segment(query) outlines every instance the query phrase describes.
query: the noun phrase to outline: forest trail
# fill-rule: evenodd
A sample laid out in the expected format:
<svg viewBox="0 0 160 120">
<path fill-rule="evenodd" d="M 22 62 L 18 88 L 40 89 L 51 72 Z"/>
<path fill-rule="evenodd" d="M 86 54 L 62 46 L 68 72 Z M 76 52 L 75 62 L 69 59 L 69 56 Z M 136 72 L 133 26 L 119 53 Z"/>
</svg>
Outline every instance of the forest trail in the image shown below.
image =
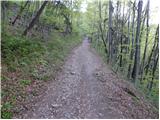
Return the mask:
<svg viewBox="0 0 160 120">
<path fill-rule="evenodd" d="M 151 109 L 149 105 L 145 105 L 144 101 L 139 97 L 133 96 L 136 94 L 135 89 L 126 82 L 122 80 L 113 72 L 108 68 L 106 66 L 102 61 L 100 57 L 95 53 L 93 49 L 90 48 L 90 44 L 86 38 L 81 45 L 73 50 L 72 53 L 66 62 L 62 71 L 58 76 L 56 80 L 49 84 L 48 89 L 44 94 L 39 100 L 39 102 L 35 103 L 27 112 L 20 116 L 22 118 L 82 118 L 140 118 L 153 118 L 157 117 Z"/>
</svg>

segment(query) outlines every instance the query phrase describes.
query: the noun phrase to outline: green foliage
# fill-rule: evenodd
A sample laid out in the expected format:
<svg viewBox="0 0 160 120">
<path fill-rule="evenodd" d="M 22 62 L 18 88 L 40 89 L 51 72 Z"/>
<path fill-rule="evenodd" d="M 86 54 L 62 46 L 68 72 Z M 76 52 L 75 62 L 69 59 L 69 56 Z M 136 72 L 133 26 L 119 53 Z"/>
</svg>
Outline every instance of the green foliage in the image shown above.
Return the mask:
<svg viewBox="0 0 160 120">
<path fill-rule="evenodd" d="M 31 80 L 20 80 L 20 84 L 25 86 L 26 85 L 30 85 L 31 84 Z"/>
<path fill-rule="evenodd" d="M 11 111 L 10 111 L 13 107 L 13 105 L 9 102 L 7 102 L 3 104 L 1 108 L 1 118 L 7 119 L 11 119 L 12 115 L 13 115 Z"/>
<path fill-rule="evenodd" d="M 2 91 L 1 89 L 1 96 L 2 98 L 8 95 L 7 91 Z"/>
<path fill-rule="evenodd" d="M 93 46 L 101 56 L 106 63 L 107 61 L 107 59 L 108 57 L 104 49 L 105 49 L 105 48 L 102 41 L 98 41 L 97 39 L 97 41 L 93 40 L 92 44 L 92 48 Z"/>
<path fill-rule="evenodd" d="M 2 111 L 1 114 L 1 118 L 4 119 L 11 119 L 12 117 L 12 113 L 8 111 Z"/>
<path fill-rule="evenodd" d="M 10 79 L 6 76 L 2 75 L 1 77 L 1 81 L 6 81 Z"/>
<path fill-rule="evenodd" d="M 17 60 L 19 64 L 24 65 L 25 65 L 32 59 L 36 57 L 39 57 L 41 53 L 42 54 L 44 49 L 43 48 L 41 44 L 39 43 L 41 42 L 33 41 L 29 40 L 29 39 L 18 36 L 13 36 L 7 33 L 2 33 L 2 62 L 7 64 L 11 64 L 15 61 Z"/>
<path fill-rule="evenodd" d="M 11 103 L 10 102 L 6 102 L 6 103 L 2 105 L 3 110 L 7 110 L 12 108 L 13 107 Z"/>
<path fill-rule="evenodd" d="M 48 62 L 51 63 L 51 61 L 54 61 L 55 65 L 57 62 L 57 64 L 61 64 L 63 61 L 65 57 L 68 53 L 72 47 L 73 46 L 74 46 L 80 42 L 81 40 L 78 34 L 74 33 L 69 36 L 65 36 L 65 37 L 57 35 L 54 34 L 53 36 L 53 40 L 49 41 L 47 44 L 48 48 L 47 46 L 47 56 L 51 56 L 50 57 L 46 57 Z"/>
</svg>

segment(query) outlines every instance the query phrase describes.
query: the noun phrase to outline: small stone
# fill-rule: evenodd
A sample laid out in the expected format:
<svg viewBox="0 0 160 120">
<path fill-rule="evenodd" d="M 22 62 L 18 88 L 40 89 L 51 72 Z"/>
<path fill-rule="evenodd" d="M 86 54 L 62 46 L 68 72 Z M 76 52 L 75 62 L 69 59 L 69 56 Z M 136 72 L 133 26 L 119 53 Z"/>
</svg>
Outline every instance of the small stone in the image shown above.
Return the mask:
<svg viewBox="0 0 160 120">
<path fill-rule="evenodd" d="M 72 116 L 68 113 L 66 113 L 63 115 L 67 118 L 70 118 Z"/>
<path fill-rule="evenodd" d="M 56 104 L 51 104 L 52 108 L 57 108 L 61 106 L 62 105 Z"/>
<path fill-rule="evenodd" d="M 75 75 L 75 72 L 71 71 L 70 73 L 71 75 Z"/>
<path fill-rule="evenodd" d="M 104 115 L 102 113 L 98 113 L 100 117 L 101 116 Z"/>
</svg>

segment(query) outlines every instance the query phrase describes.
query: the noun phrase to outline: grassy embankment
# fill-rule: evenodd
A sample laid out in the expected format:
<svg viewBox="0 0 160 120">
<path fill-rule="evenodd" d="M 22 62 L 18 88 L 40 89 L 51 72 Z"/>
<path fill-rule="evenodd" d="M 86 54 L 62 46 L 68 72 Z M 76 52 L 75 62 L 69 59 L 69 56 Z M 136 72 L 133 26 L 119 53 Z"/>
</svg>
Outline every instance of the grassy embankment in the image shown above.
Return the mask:
<svg viewBox="0 0 160 120">
<path fill-rule="evenodd" d="M 79 35 L 75 33 L 73 33 L 64 37 L 60 33 L 56 32 L 51 33 L 49 39 L 45 39 L 45 35 L 42 40 L 42 36 L 37 34 L 35 37 L 23 37 L 14 31 L 10 29 L 10 25 L 5 27 L 9 28 L 9 29 L 2 31 L 2 39 L 1 43 L 2 47 L 2 68 L 1 81 L 2 87 L 1 92 L 2 98 L 1 100 L 2 104 L 1 109 L 2 113 L 1 114 L 1 118 L 12 118 L 13 115 L 17 113 L 21 110 L 20 106 L 28 102 L 36 96 L 40 94 L 45 90 L 45 86 L 49 81 L 53 81 L 58 71 L 60 71 L 67 55 L 70 53 L 71 49 L 80 43 L 81 39 Z"/>
</svg>

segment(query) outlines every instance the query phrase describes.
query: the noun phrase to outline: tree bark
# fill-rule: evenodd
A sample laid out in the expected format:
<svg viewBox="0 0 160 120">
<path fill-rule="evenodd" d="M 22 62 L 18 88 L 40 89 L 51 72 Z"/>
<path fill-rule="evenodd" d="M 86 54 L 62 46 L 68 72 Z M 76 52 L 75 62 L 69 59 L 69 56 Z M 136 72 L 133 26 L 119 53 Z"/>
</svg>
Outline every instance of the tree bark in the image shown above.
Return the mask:
<svg viewBox="0 0 160 120">
<path fill-rule="evenodd" d="M 129 51 L 130 39 L 130 12 L 131 12 L 130 8 L 131 6 L 129 4 L 128 8 L 129 6 L 128 13 L 129 11 L 128 20 L 128 39 L 127 43 L 128 45 L 127 50 L 127 54 Z"/>
<path fill-rule="evenodd" d="M 1 15 L 2 19 L 3 25 L 6 18 L 6 1 L 2 1 L 1 3 L 2 7 L 1 11 L 2 15 L 2 17 Z"/>
<path fill-rule="evenodd" d="M 135 1 L 133 4 L 133 11 L 132 24 L 132 40 L 131 47 L 130 60 L 132 61 L 133 60 L 134 52 L 134 38 L 135 40 L 134 35 L 135 34 L 134 30 L 135 16 Z M 128 78 L 130 78 L 131 74 L 131 69 L 132 65 L 130 62 L 128 70 Z"/>
<path fill-rule="evenodd" d="M 101 8 L 101 0 L 98 1 L 99 5 L 99 27 L 101 35 L 100 35 L 102 40 L 105 47 L 105 50 L 107 46 L 105 41 L 104 36 L 102 25 L 102 18 L 101 11 L 102 13 Z"/>
<path fill-rule="evenodd" d="M 132 80 L 135 84 L 136 79 L 137 80 L 139 72 L 139 68 L 140 58 L 140 32 L 141 24 L 141 20 L 142 6 L 143 2 L 144 1 L 140 0 L 138 4 L 138 12 L 137 23 L 136 36 L 136 40 L 135 38 L 136 42 L 136 47 L 135 56 L 134 65 L 132 73 L 132 76 L 133 80 Z"/>
<path fill-rule="evenodd" d="M 108 28 L 108 35 L 109 47 L 108 54 L 109 52 L 109 57 L 108 61 L 110 62 L 112 58 L 112 29 L 111 31 L 112 27 L 112 18 L 113 8 L 111 0 L 109 0 L 109 20 L 108 25 L 109 23 Z"/>
<path fill-rule="evenodd" d="M 115 37 L 117 39 L 113 42 L 115 42 L 114 46 L 115 50 L 115 56 L 113 60 L 115 61 L 113 62 L 118 62 L 116 61 L 120 58 L 118 58 L 118 54 L 119 48 L 118 50 L 119 44 L 119 35 L 120 37 L 119 32 L 119 21 L 120 15 L 121 11 L 120 13 L 121 8 L 121 4 L 120 1 L 117 1 L 116 14 L 116 18 L 115 27 L 117 30 Z M 118 67 L 117 65 L 117 69 L 118 71 Z"/>
<path fill-rule="evenodd" d="M 149 30 L 149 10 L 150 0 L 148 0 L 147 6 L 146 10 L 147 8 L 146 13 L 147 17 L 146 26 L 147 24 L 146 33 L 146 38 L 145 45 L 144 52 L 141 65 L 141 82 L 143 78 L 144 69 L 144 65 L 146 61 L 146 56 L 148 44 Z"/>
<path fill-rule="evenodd" d="M 15 18 L 12 23 L 13 26 L 15 24 L 17 19 L 19 19 L 25 8 L 30 1 L 26 1 L 25 5 L 24 6 L 20 8 L 20 10 Z"/>
<path fill-rule="evenodd" d="M 26 36 L 28 32 L 34 25 L 39 18 L 39 17 L 44 9 L 48 1 L 44 1 L 42 5 L 35 16 L 32 20 L 29 25 L 25 30 L 22 35 Z"/>
<path fill-rule="evenodd" d="M 152 76 L 152 80 L 147 84 L 149 85 L 147 85 L 149 90 L 151 91 L 153 86 L 155 74 L 158 62 L 159 58 L 159 53 L 156 54 L 158 54 L 156 58 L 155 59 L 154 66 L 153 64 Z"/>
<path fill-rule="evenodd" d="M 152 48 L 151 52 L 149 56 L 147 64 L 144 69 L 145 69 L 145 73 L 147 76 L 149 68 L 149 67 L 151 63 L 153 54 L 155 53 L 153 52 L 157 49 L 156 48 L 158 49 L 158 45 L 159 35 L 159 24 L 156 30 L 155 38 L 153 47 Z"/>
<path fill-rule="evenodd" d="M 143 33 L 144 26 L 147 14 L 147 11 L 148 3 L 147 1 L 147 6 L 144 14 L 144 18 L 143 18 L 141 30 L 140 35 L 140 44 L 141 42 L 141 41 Z"/>
<path fill-rule="evenodd" d="M 124 20 L 124 11 L 125 7 L 125 3 L 124 1 L 123 9 L 123 13 L 121 25 L 121 32 L 122 32 L 120 40 L 120 59 L 119 66 L 122 67 L 122 58 L 123 60 L 122 55 L 123 47 L 122 49 L 123 41 L 123 34 Z"/>
</svg>

